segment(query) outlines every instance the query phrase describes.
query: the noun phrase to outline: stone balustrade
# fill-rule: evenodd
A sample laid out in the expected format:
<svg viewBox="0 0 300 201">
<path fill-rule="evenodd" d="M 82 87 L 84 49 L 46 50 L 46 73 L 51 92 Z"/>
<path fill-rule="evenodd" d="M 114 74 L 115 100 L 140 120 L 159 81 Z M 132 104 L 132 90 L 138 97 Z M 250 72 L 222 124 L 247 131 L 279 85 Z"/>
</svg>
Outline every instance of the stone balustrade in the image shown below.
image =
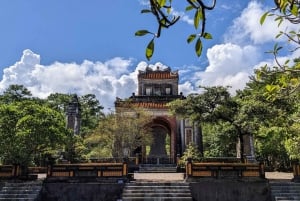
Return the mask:
<svg viewBox="0 0 300 201">
<path fill-rule="evenodd" d="M 243 163 L 217 163 L 219 162 L 213 163 L 196 163 L 188 162 L 186 166 L 186 172 L 187 176 L 191 178 L 196 177 L 218 178 L 227 178 L 225 177 L 232 178 L 265 178 L 265 174 L 263 164 Z"/>
<path fill-rule="evenodd" d="M 72 164 L 61 164 L 53 165 L 48 167 L 47 177 L 126 177 L 128 173 L 128 170 L 127 163 L 123 162 L 125 163 L 94 163 Z"/>
</svg>

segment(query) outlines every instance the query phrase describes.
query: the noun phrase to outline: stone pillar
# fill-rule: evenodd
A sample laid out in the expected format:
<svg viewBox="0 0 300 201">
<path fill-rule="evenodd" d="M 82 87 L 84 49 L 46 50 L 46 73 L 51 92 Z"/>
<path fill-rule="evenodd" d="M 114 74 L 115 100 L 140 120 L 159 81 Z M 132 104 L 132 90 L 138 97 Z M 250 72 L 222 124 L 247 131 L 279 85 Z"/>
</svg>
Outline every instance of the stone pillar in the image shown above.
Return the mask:
<svg viewBox="0 0 300 201">
<path fill-rule="evenodd" d="M 181 119 L 180 122 L 180 127 L 181 141 L 181 151 L 180 155 L 181 153 L 182 155 L 185 150 L 185 123 L 183 119 Z"/>
<path fill-rule="evenodd" d="M 244 151 L 245 161 L 248 162 L 256 162 L 255 158 L 255 154 L 253 138 L 252 134 L 248 134 L 243 136 L 244 140 Z"/>
<path fill-rule="evenodd" d="M 81 121 L 80 116 L 80 106 L 79 101 L 77 95 L 74 95 L 71 102 L 70 102 L 68 106 L 66 115 L 67 121 L 67 128 L 73 130 L 74 134 L 77 135 L 80 133 L 80 125 Z"/>
<path fill-rule="evenodd" d="M 194 143 L 197 145 L 198 149 L 202 156 L 204 156 L 203 143 L 202 129 L 200 123 L 195 122 L 194 125 L 194 137 L 195 135 Z"/>
<path fill-rule="evenodd" d="M 241 158 L 245 161 L 243 162 L 256 162 L 255 155 L 254 142 L 252 134 L 245 134 L 247 135 L 242 135 L 242 138 L 238 138 L 237 143 L 236 149 L 237 151 L 237 158 Z"/>
</svg>

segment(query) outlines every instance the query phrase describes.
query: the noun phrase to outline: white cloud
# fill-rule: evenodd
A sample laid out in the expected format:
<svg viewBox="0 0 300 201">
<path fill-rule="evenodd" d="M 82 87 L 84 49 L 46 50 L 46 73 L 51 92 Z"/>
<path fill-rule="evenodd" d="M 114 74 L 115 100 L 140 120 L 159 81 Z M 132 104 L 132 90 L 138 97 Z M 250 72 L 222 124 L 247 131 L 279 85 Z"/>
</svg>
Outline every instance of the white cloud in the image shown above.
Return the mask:
<svg viewBox="0 0 300 201">
<path fill-rule="evenodd" d="M 173 7 L 171 14 L 175 16 L 180 16 L 180 21 L 184 22 L 190 25 L 194 25 L 194 21 L 193 18 L 192 18 L 186 14 L 184 13 L 186 12 L 182 12 L 176 11 Z"/>
<path fill-rule="evenodd" d="M 136 72 L 129 74 L 129 68 L 132 64 L 132 60 L 118 57 L 114 58 L 103 63 L 101 62 L 94 62 L 86 60 L 80 64 L 74 63 L 64 63 L 56 62 L 50 65 L 46 66 L 40 64 L 40 56 L 34 53 L 30 50 L 24 50 L 21 59 L 13 65 L 5 69 L 4 70 L 3 78 L 0 84 L 0 91 L 5 90 L 10 84 L 22 84 L 30 90 L 34 96 L 45 98 L 51 93 L 77 93 L 80 95 L 91 93 L 95 94 L 105 108 L 113 107 L 116 96 L 123 98 L 127 97 L 136 90 Z"/>
<path fill-rule="evenodd" d="M 250 41 L 256 44 L 263 44 L 267 42 L 274 41 L 277 34 L 281 31 L 292 30 L 298 27 L 296 26 L 284 21 L 279 28 L 278 26 L 278 22 L 274 20 L 275 16 L 271 17 L 267 17 L 263 25 L 260 24 L 260 19 L 263 14 L 271 8 L 264 8 L 261 3 L 255 1 L 251 1 L 246 8 L 242 11 L 241 16 L 237 18 L 233 21 L 233 25 L 229 28 L 228 33 L 225 34 L 225 42 L 233 42 L 239 44 L 243 44 Z"/>
<path fill-rule="evenodd" d="M 259 62 L 261 56 L 256 52 L 259 52 L 256 47 L 252 46 L 247 46 L 243 47 L 230 43 L 212 46 L 207 52 L 207 56 L 209 63 L 209 65 L 204 72 L 199 72 L 195 73 L 195 77 L 198 81 L 196 83 L 197 86 L 231 86 L 230 92 L 234 93 L 238 89 L 242 89 L 246 83 L 249 79 L 249 75 L 253 72 L 253 66 Z"/>
<path fill-rule="evenodd" d="M 274 40 L 280 29 L 290 29 L 297 28 L 293 25 L 289 26 L 283 23 L 277 30 L 277 23 L 270 16 L 266 20 L 262 27 L 259 22 L 261 16 L 269 9 L 261 7 L 263 6 L 256 1 L 251 1 L 245 9 L 244 9 L 239 17 L 233 20 L 233 24 L 224 35 L 225 43 L 212 46 L 214 47 L 208 49 L 207 53 L 208 65 L 205 71 L 201 72 L 195 72 L 192 80 L 195 80 L 195 86 L 231 86 L 230 92 L 234 94 L 237 89 L 243 89 L 249 80 L 249 76 L 253 74 L 255 69 L 265 65 L 265 64 L 274 65 L 274 61 L 270 61 L 268 60 L 262 61 L 262 57 L 264 56 L 265 47 L 262 46 L 263 44 Z M 278 59 L 283 62 L 288 58 L 294 58 L 299 57 L 299 51 Z"/>
<path fill-rule="evenodd" d="M 90 93 L 95 94 L 100 102 L 104 107 L 106 111 L 110 108 L 114 108 L 114 102 L 117 97 L 122 98 L 126 98 L 137 92 L 137 75 L 140 70 L 145 70 L 146 66 L 155 70 L 158 66 L 162 69 L 169 67 L 159 62 L 150 65 L 143 61 L 139 62 L 133 72 L 128 70 L 133 64 L 131 59 L 125 59 L 118 57 L 112 59 L 105 62 L 94 62 L 86 60 L 80 64 L 74 63 L 66 63 L 56 62 L 47 66 L 40 64 L 40 56 L 28 49 L 23 51 L 23 54 L 20 60 L 13 65 L 5 69 L 4 70 L 3 78 L 0 83 L 0 92 L 3 92 L 10 84 L 22 84 L 31 91 L 34 96 L 42 98 L 46 98 L 50 93 L 76 93 L 79 95 L 84 95 Z M 189 91 L 188 88 L 189 87 L 186 83 L 184 86 L 185 91 Z"/>
<path fill-rule="evenodd" d="M 272 67 L 277 65 L 274 59 L 262 59 L 260 54 L 261 50 L 254 46 L 243 46 L 245 47 L 229 43 L 224 44 L 216 45 L 207 50 L 207 56 L 209 64 L 204 72 L 196 72 L 194 76 L 191 80 L 197 80 L 195 86 L 228 86 L 232 87 L 228 90 L 233 94 L 235 94 L 236 90 L 244 88 L 249 80 L 249 76 L 253 74 L 255 69 L 259 68 L 265 65 Z M 300 49 L 287 56 L 278 57 L 277 60 L 282 64 L 284 64 L 286 60 L 300 57 Z M 196 92 L 191 86 L 189 91 Z M 189 86 L 186 82 L 185 86 Z"/>
</svg>

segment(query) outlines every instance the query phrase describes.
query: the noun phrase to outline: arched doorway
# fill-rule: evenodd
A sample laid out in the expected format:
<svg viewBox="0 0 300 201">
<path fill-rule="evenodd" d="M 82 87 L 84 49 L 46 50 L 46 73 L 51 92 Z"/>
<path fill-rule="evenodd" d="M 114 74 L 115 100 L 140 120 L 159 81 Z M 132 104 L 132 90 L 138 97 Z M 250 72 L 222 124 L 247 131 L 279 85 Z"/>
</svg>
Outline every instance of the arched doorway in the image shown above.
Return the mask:
<svg viewBox="0 0 300 201">
<path fill-rule="evenodd" d="M 147 146 L 144 150 L 144 155 L 143 153 L 144 158 L 143 163 L 161 164 L 174 163 L 174 159 L 173 155 L 174 151 L 174 146 L 172 142 L 173 140 L 174 142 L 174 132 L 172 126 L 172 124 L 168 118 L 164 117 L 156 117 L 148 126 L 151 128 L 152 134 L 153 139 L 151 144 Z"/>
</svg>

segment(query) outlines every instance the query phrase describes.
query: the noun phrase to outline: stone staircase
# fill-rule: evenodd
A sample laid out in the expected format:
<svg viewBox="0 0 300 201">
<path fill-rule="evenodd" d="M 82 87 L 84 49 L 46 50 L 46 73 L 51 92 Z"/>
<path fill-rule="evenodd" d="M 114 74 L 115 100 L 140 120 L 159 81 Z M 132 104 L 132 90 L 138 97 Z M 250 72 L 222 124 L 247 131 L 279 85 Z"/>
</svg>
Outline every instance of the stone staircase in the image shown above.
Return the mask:
<svg viewBox="0 0 300 201">
<path fill-rule="evenodd" d="M 31 181 L 29 182 L 9 182 L 5 183 L 5 186 L 1 189 L 0 194 L 0 201 L 37 201 L 39 196 L 39 194 L 42 188 L 42 182 L 40 181 Z"/>
<path fill-rule="evenodd" d="M 175 173 L 177 172 L 177 168 L 176 165 L 172 164 L 157 165 L 153 164 L 141 164 L 139 167 L 139 171 L 137 172 L 142 173 Z"/>
<path fill-rule="evenodd" d="M 183 183 L 185 182 L 180 183 L 164 182 L 165 183 L 159 182 L 132 182 L 126 184 L 123 190 L 122 197 L 121 201 L 145 201 L 149 200 L 154 201 L 193 201 L 192 197 L 190 187 L 188 183 Z"/>
<path fill-rule="evenodd" d="M 270 182 L 270 183 L 272 198 L 273 201 L 300 201 L 300 183 L 286 182 Z"/>
</svg>

